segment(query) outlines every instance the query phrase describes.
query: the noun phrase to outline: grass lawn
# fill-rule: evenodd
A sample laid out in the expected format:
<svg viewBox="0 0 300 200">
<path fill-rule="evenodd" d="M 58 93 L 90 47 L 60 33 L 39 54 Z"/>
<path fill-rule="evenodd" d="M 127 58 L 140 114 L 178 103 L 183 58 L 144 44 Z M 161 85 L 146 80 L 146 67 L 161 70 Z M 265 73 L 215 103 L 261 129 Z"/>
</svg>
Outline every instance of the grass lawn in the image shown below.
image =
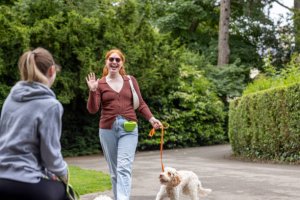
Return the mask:
<svg viewBox="0 0 300 200">
<path fill-rule="evenodd" d="M 73 187 L 80 195 L 97 192 L 102 192 L 108 190 L 112 188 L 109 174 L 106 174 L 100 171 L 83 169 L 79 167 L 73 166 L 69 166 L 70 176 L 70 182 Z"/>
</svg>

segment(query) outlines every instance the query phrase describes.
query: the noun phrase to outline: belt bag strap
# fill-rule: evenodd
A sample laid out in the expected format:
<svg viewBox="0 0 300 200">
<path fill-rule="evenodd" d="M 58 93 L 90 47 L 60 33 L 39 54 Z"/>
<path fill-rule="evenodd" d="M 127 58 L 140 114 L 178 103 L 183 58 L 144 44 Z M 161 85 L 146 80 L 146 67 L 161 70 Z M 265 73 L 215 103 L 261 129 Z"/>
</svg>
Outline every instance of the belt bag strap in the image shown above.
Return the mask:
<svg viewBox="0 0 300 200">
<path fill-rule="evenodd" d="M 129 81 L 133 97 L 133 105 L 134 109 L 137 109 L 139 106 L 139 99 L 135 89 L 132 82 L 130 75 L 127 75 L 127 76 L 129 79 Z"/>
</svg>

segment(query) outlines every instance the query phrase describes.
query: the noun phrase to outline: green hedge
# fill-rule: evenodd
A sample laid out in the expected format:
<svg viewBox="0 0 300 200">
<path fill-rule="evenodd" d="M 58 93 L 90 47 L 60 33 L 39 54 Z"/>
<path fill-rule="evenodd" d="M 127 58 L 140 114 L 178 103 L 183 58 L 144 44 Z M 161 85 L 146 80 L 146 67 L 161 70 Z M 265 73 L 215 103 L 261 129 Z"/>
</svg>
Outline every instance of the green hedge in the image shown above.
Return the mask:
<svg viewBox="0 0 300 200">
<path fill-rule="evenodd" d="M 300 125 L 299 121 L 300 111 L 300 84 L 296 84 L 288 87 L 282 87 L 263 91 L 243 96 L 239 99 L 235 100 L 230 103 L 229 118 L 229 137 L 232 148 L 235 155 L 248 158 L 288 162 L 300 162 Z"/>
</svg>

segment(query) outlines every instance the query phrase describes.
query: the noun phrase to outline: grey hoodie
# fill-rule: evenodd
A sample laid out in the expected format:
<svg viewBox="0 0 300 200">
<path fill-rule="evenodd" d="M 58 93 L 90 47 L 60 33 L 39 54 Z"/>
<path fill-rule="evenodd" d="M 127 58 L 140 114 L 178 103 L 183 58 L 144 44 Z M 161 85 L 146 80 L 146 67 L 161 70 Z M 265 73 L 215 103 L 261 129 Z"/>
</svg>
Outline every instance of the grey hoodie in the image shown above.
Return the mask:
<svg viewBox="0 0 300 200">
<path fill-rule="evenodd" d="M 67 173 L 67 165 L 62 156 L 60 141 L 62 124 L 61 120 L 63 112 L 63 107 L 57 99 L 53 91 L 45 85 L 36 82 L 30 83 L 24 81 L 20 81 L 12 88 L 2 107 L 0 123 L 0 178 L 8 179 L 31 183 L 35 183 L 39 182 L 45 170 L 46 169 L 58 176 L 65 176 Z"/>
</svg>

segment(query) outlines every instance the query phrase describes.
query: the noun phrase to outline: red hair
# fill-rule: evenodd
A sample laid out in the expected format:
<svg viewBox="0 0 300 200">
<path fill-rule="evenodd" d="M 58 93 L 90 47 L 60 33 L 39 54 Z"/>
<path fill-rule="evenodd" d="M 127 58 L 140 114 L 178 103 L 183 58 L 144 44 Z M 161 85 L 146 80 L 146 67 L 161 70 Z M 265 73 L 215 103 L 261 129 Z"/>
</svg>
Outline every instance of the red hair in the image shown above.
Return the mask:
<svg viewBox="0 0 300 200">
<path fill-rule="evenodd" d="M 123 63 L 123 67 L 122 65 L 121 68 L 119 72 L 122 76 L 126 75 L 126 72 L 124 67 L 125 61 L 125 57 L 123 53 L 122 54 L 121 50 L 117 49 L 113 49 L 109 51 L 108 51 L 105 56 L 105 62 L 106 62 L 108 58 L 109 58 L 111 54 L 115 53 L 119 55 Z M 106 64 L 103 69 L 102 77 L 107 76 L 108 74 L 108 70 L 106 66 Z"/>
</svg>

